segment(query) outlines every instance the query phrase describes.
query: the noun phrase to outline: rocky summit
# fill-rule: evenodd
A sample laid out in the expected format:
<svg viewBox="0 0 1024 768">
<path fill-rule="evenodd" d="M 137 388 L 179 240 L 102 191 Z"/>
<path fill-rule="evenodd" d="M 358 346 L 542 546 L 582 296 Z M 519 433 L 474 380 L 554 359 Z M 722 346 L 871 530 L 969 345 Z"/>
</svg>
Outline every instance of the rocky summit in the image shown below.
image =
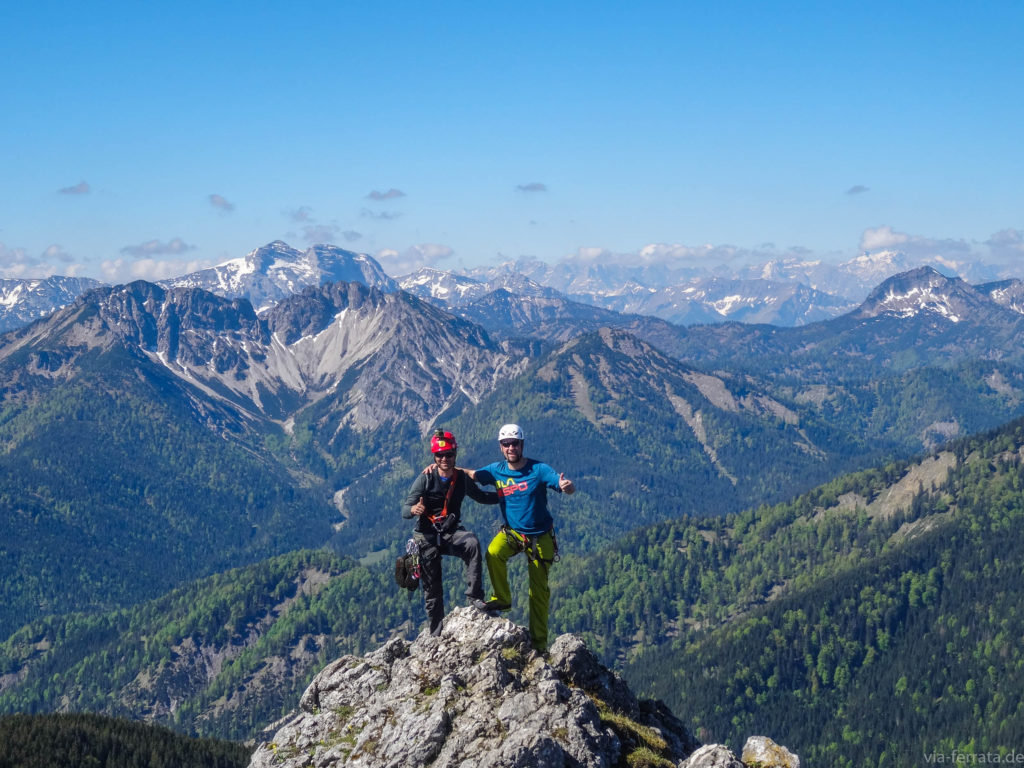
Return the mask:
<svg viewBox="0 0 1024 768">
<path fill-rule="evenodd" d="M 302 697 L 299 709 L 253 755 L 249 768 L 282 768 L 350 766 L 401 768 L 406 766 L 519 768 L 645 766 L 741 766 L 745 765 L 723 746 L 701 747 L 676 717 L 660 702 L 638 699 L 618 675 L 600 664 L 578 636 L 566 634 L 556 638 L 546 658 L 531 650 L 528 631 L 503 618 L 485 615 L 471 608 L 457 608 L 448 615 L 439 638 L 424 632 L 413 643 L 396 637 L 365 657 L 344 656 L 329 665 L 316 676 Z M 786 765 L 796 768 L 800 760 L 780 746 L 776 753 L 787 757 Z M 757 764 L 764 765 L 765 751 L 760 751 Z"/>
</svg>

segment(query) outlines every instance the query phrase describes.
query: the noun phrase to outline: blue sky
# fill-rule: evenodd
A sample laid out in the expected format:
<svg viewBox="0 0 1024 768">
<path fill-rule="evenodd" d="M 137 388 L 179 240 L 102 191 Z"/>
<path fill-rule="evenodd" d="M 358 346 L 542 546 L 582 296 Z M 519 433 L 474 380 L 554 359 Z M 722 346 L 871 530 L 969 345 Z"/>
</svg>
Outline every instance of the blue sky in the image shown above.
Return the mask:
<svg viewBox="0 0 1024 768">
<path fill-rule="evenodd" d="M 833 3 L 699 2 L 575 3 L 278 2 L 57 4 L 45 1 L 3 8 L 0 97 L 0 277 L 78 274 L 110 281 L 165 277 L 233 258 L 277 238 L 299 248 L 325 241 L 377 256 L 394 275 L 423 263 L 449 269 L 533 256 L 553 264 L 567 258 L 631 259 L 641 252 L 674 259 L 759 259 L 790 255 L 840 260 L 866 249 L 893 247 L 1006 262 L 1024 257 L 1024 163 L 1020 137 L 1024 114 L 1024 2 Z"/>
</svg>

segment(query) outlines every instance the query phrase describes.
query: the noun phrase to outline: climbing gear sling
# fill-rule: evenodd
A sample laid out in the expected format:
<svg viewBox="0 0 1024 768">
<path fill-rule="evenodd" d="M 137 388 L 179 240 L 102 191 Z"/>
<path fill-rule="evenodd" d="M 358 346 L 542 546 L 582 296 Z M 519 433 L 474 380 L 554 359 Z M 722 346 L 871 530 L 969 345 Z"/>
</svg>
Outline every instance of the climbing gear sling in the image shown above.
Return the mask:
<svg viewBox="0 0 1024 768">
<path fill-rule="evenodd" d="M 514 530 L 506 525 L 501 529 L 504 533 L 509 544 L 518 551 L 525 552 L 530 560 L 535 563 L 540 562 L 549 565 L 560 560 L 558 545 L 553 526 L 550 531 L 553 545 L 553 556 L 549 559 L 541 558 L 537 542 L 538 537 L 531 537 Z"/>
<path fill-rule="evenodd" d="M 442 543 L 443 526 L 448 516 L 448 504 L 453 494 L 454 488 L 459 477 L 460 472 L 456 469 L 450 479 L 442 510 L 438 514 L 427 517 L 437 533 L 437 546 L 440 547 Z"/>
</svg>

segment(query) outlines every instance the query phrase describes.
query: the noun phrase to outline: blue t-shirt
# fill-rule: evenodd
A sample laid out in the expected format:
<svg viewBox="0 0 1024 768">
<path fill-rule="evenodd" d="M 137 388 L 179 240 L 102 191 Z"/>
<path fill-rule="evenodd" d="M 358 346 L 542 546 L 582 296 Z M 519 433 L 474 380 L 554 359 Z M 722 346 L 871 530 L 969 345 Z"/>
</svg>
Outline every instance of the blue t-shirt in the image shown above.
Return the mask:
<svg viewBox="0 0 1024 768">
<path fill-rule="evenodd" d="M 496 462 L 476 471 L 475 480 L 482 485 L 494 485 L 498 492 L 499 504 L 505 524 L 518 532 L 531 536 L 543 534 L 553 528 L 553 519 L 547 507 L 547 488 L 561 493 L 558 474 L 549 465 L 527 458 L 521 469 L 510 469 L 506 461 Z"/>
</svg>

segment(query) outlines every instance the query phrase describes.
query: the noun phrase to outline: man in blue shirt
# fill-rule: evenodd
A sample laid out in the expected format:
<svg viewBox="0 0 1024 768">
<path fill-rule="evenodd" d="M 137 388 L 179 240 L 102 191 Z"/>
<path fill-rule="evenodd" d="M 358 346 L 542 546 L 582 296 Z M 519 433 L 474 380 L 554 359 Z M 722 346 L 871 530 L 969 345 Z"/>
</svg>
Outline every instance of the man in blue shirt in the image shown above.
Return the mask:
<svg viewBox="0 0 1024 768">
<path fill-rule="evenodd" d="M 520 552 L 527 552 L 529 581 L 530 634 L 534 649 L 543 654 L 547 649 L 549 599 L 548 570 L 556 555 L 553 520 L 547 505 L 547 489 L 567 494 L 575 493 L 574 483 L 548 465 L 523 456 L 524 432 L 517 424 L 505 424 L 499 431 L 499 442 L 504 459 L 469 474 L 481 485 L 494 485 L 498 493 L 498 501 L 503 520 L 502 528 L 489 545 L 486 558 L 493 596 L 484 605 L 489 610 L 510 610 L 511 594 L 507 573 L 507 561 Z"/>
</svg>

